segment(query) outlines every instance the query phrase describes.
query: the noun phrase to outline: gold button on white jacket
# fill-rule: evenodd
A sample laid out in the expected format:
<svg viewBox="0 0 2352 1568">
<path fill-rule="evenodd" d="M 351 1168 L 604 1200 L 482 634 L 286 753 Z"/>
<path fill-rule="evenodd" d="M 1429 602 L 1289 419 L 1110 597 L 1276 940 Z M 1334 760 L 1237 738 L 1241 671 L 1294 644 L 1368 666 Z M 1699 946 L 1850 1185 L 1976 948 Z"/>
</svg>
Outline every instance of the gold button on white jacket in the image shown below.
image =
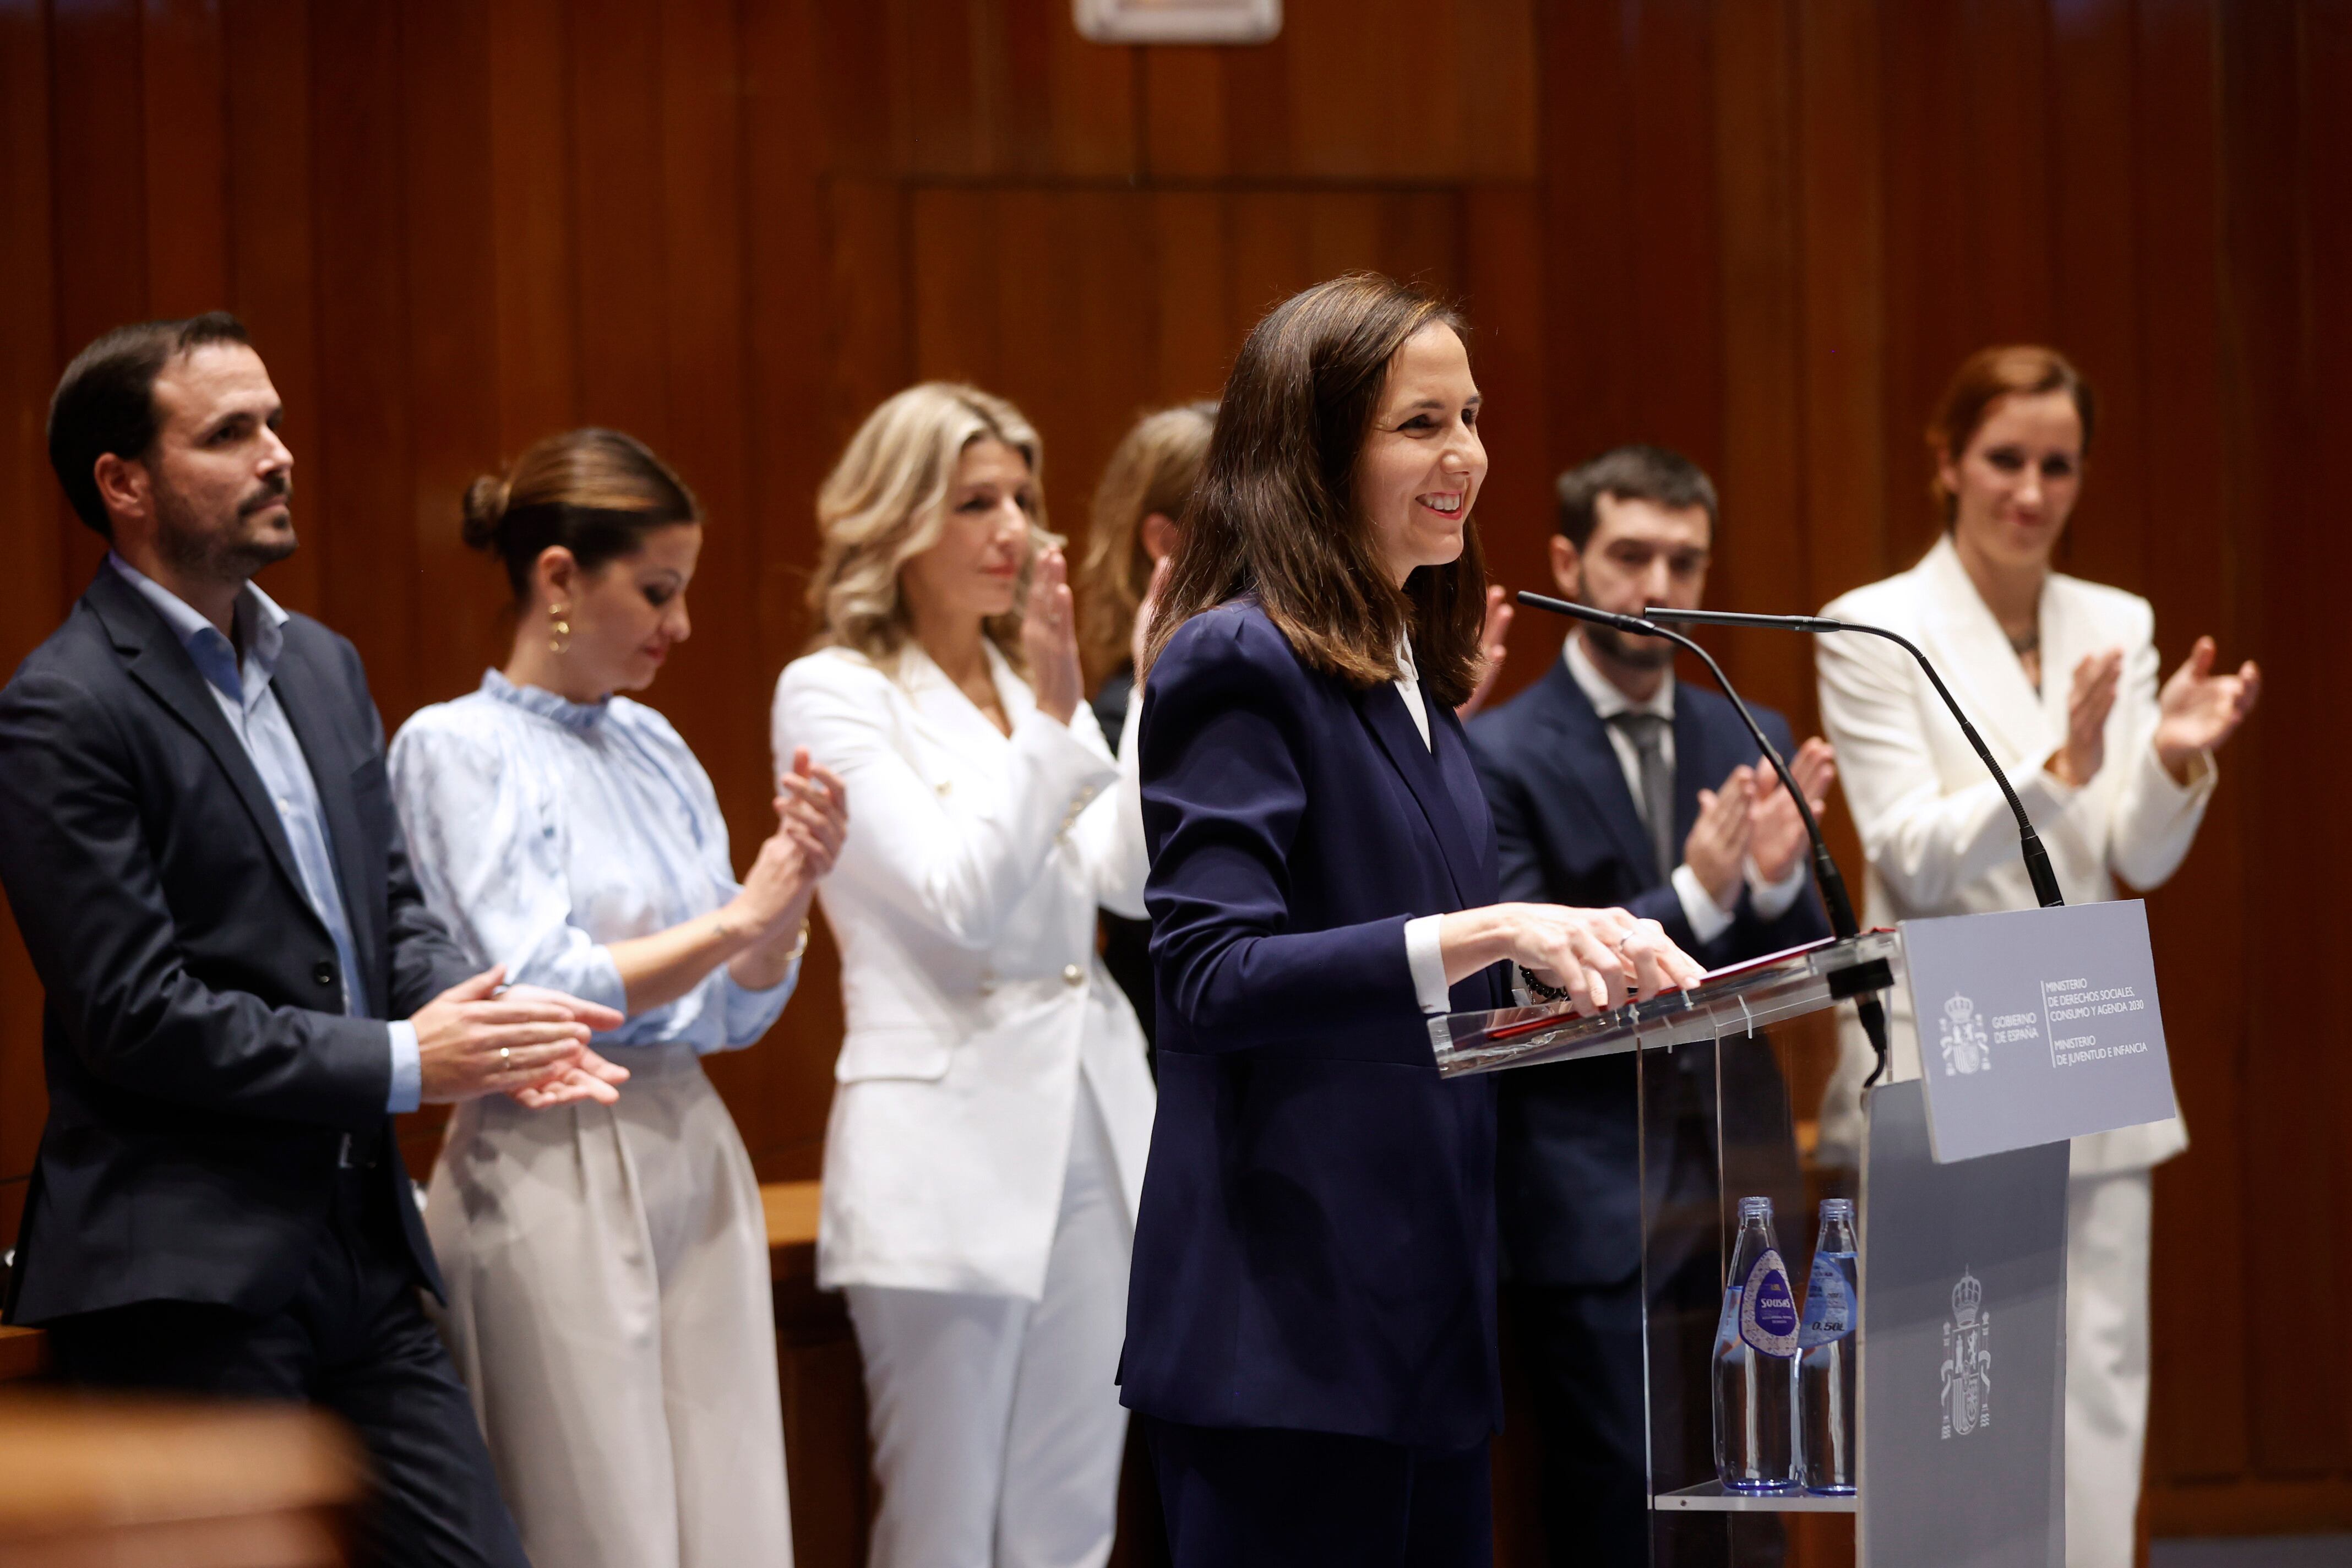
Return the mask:
<svg viewBox="0 0 2352 1568">
<path fill-rule="evenodd" d="M 1147 867 L 1131 741 L 1123 772 L 1085 703 L 1066 726 L 1038 711 L 1031 689 L 992 647 L 994 685 L 1013 730 L 1009 739 L 911 644 L 887 670 L 849 649 L 827 648 L 788 665 L 777 684 L 771 738 L 781 768 L 801 744 L 847 785 L 851 826 L 838 863 L 819 895 L 840 951 L 845 1023 L 825 1144 L 819 1282 L 1039 1298 L 1043 1289 L 1082 1076 L 1102 1112 L 1132 1224 L 1155 1108 L 1140 1031 L 1131 1009 L 1096 954 L 1097 907 L 1139 918 Z"/>
<path fill-rule="evenodd" d="M 2158 887 L 2175 872 L 2194 839 L 2217 777 L 2210 755 L 2196 764 L 2187 787 L 2175 783 L 2154 755 L 2159 669 L 2149 603 L 2132 594 L 2053 573 L 2045 584 L 2040 607 L 2041 689 L 2038 693 L 1946 536 L 1912 570 L 1842 595 L 1822 615 L 1888 627 L 1919 644 L 2000 763 L 2039 831 L 2069 904 L 2112 900 Z M 1868 859 L 1866 925 L 1891 925 L 1906 919 L 2033 908 L 2036 902 L 2019 855 L 2015 824 L 1997 787 L 1909 654 L 1886 640 L 1850 632 L 1816 638 L 1822 721 Z M 2080 790 L 2061 785 L 2042 765 L 2064 742 L 2074 669 L 2084 656 L 2120 647 L 2125 658 L 2099 773 Z M 2071 1165 L 2077 1175 L 2146 1169 L 2187 1147 L 2183 1123 L 2173 1120 L 2075 1140 Z M 1860 1141 L 1860 1087 L 1868 1068 L 1868 1049 L 1849 1009 L 1841 1023 L 1841 1059 L 1822 1105 L 1823 1156 L 1851 1161 Z M 1899 989 L 1887 996 L 1895 1079 L 1919 1076 L 1917 1043 L 1908 996 Z"/>
</svg>

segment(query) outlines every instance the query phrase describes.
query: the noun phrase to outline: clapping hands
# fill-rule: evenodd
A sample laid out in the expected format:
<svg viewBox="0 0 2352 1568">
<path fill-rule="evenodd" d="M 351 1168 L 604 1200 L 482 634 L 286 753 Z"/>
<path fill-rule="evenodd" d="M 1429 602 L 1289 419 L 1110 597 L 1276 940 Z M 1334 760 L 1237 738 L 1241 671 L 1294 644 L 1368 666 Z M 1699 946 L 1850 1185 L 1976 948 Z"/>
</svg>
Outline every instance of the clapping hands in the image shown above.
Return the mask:
<svg viewBox="0 0 2352 1568">
<path fill-rule="evenodd" d="M 2185 784 L 2194 758 L 2224 743 L 2258 703 L 2261 688 L 2261 672 L 2252 660 L 2245 661 L 2234 674 L 2212 674 L 2217 650 L 2213 637 L 2200 637 L 2189 657 L 2164 685 L 2159 696 L 2159 718 L 2153 739 L 2159 761 L 2175 782 Z"/>
<path fill-rule="evenodd" d="M 1685 841 L 1684 859 L 1717 905 L 1728 909 L 1735 900 L 1744 870 L 1752 862 L 1759 880 L 1768 885 L 1783 879 L 1810 846 L 1802 816 L 1775 773 L 1760 763 L 1735 767 L 1718 790 L 1698 792 L 1699 814 Z M 1827 791 L 1835 775 L 1834 751 L 1824 739 L 1808 738 L 1790 762 L 1790 771 L 1816 818 L 1825 808 Z"/>
</svg>

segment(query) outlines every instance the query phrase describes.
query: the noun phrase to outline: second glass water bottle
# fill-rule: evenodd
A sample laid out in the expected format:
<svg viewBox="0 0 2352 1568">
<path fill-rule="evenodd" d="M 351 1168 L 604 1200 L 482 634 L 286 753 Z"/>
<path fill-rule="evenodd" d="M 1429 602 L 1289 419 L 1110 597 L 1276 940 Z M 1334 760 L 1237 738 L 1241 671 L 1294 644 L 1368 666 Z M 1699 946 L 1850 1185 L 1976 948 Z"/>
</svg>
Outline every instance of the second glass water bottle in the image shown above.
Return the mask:
<svg viewBox="0 0 2352 1568">
<path fill-rule="evenodd" d="M 1858 1316 L 1857 1250 L 1851 1200 L 1832 1198 L 1822 1201 L 1819 1233 L 1799 1337 L 1804 1477 L 1808 1490 L 1842 1496 L 1855 1492 L 1857 1359 L 1854 1335 Z"/>
<path fill-rule="evenodd" d="M 1801 1486 L 1798 1387 L 1799 1308 L 1773 1235 L 1770 1199 L 1749 1195 L 1739 1202 L 1739 1227 L 1713 1354 L 1713 1399 L 1718 1476 L 1726 1490 L 1749 1493 L 1794 1491 Z"/>
</svg>

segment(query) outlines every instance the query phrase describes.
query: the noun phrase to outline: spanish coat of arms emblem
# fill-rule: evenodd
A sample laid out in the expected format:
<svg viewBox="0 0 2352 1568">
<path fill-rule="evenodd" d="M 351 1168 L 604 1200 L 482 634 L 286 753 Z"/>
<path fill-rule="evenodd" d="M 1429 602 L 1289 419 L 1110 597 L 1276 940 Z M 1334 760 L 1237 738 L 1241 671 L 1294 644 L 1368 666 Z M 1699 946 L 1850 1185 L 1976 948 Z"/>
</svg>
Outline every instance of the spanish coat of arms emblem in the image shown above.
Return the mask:
<svg viewBox="0 0 2352 1568">
<path fill-rule="evenodd" d="M 1966 1436 L 1977 1428 L 1990 1426 L 1992 1355 L 1990 1347 L 1990 1313 L 1982 1307 L 1982 1285 L 1966 1269 L 1951 1293 L 1952 1316 L 1944 1328 L 1945 1358 L 1941 1365 L 1943 1425 L 1941 1437 Z"/>
<path fill-rule="evenodd" d="M 1976 1015 L 1973 1001 L 1957 994 L 1944 1004 L 1943 1016 L 1938 1020 L 1939 1043 L 1947 1076 L 1973 1074 L 1990 1069 L 1989 1039 L 1983 1020 Z"/>
</svg>

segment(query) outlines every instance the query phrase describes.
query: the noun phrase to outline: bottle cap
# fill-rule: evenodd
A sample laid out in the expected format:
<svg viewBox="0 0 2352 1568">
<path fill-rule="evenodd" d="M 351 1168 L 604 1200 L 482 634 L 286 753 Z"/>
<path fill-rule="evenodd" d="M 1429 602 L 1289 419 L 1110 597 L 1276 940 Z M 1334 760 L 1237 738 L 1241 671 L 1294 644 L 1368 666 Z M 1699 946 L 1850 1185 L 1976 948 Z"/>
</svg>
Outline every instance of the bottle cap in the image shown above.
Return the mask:
<svg viewBox="0 0 2352 1568">
<path fill-rule="evenodd" d="M 1772 1203 L 1769 1196 L 1751 1195 L 1741 1197 L 1739 1205 L 1739 1212 L 1742 1219 L 1754 1215 L 1759 1215 L 1769 1218 L 1772 1213 Z"/>
<path fill-rule="evenodd" d="M 1822 1200 L 1820 1212 L 1824 1218 L 1834 1217 L 1851 1218 L 1853 1211 L 1853 1200 L 1845 1198 L 1832 1197 Z"/>
</svg>

